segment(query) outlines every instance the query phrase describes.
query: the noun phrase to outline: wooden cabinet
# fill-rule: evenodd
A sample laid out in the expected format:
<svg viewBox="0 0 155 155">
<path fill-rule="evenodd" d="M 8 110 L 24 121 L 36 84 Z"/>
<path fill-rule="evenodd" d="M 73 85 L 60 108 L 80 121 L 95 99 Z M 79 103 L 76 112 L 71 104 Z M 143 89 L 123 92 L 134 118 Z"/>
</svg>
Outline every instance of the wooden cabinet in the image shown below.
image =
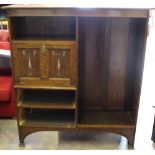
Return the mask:
<svg viewBox="0 0 155 155">
<path fill-rule="evenodd" d="M 18 121 L 20 144 L 24 144 L 24 139 L 27 135 L 37 131 L 64 130 L 81 130 L 111 132 L 125 136 L 128 140 L 129 144 L 133 145 L 134 141 L 139 101 L 141 87 L 147 30 L 149 14 L 149 9 L 119 9 L 95 8 L 83 9 L 72 7 L 58 7 L 42 5 L 33 6 L 29 5 L 15 5 L 6 7 L 10 22 L 11 46 L 14 82 L 14 86 L 16 91 L 18 114 Z"/>
</svg>

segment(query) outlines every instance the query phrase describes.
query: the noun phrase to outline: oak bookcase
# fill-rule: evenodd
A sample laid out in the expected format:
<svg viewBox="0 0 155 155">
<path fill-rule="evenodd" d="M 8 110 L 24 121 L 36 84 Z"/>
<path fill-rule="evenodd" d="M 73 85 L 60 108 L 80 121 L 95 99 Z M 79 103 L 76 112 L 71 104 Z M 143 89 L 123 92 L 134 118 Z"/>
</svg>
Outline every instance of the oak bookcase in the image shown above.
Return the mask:
<svg viewBox="0 0 155 155">
<path fill-rule="evenodd" d="M 48 5 L 15 5 L 5 7 L 9 19 L 10 27 L 12 66 L 14 83 L 14 87 L 16 91 L 18 118 L 18 124 L 20 144 L 24 144 L 24 138 L 31 133 L 41 131 L 49 131 L 78 130 L 111 132 L 125 136 L 128 140 L 129 144 L 133 145 L 134 141 L 142 78 L 143 67 L 145 52 L 145 46 L 147 34 L 147 29 L 149 14 L 149 9 L 141 9 L 97 8 L 56 7 Z"/>
</svg>

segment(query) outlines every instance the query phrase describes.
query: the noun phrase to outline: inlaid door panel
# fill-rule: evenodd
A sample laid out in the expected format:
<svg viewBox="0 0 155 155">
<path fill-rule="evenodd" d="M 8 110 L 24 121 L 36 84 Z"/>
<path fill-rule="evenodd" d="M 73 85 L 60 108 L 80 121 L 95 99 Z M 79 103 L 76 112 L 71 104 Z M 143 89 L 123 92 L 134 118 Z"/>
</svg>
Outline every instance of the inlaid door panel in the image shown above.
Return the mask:
<svg viewBox="0 0 155 155">
<path fill-rule="evenodd" d="M 61 41 L 57 42 L 53 42 L 50 44 L 46 45 L 47 51 L 49 54 L 49 78 L 57 83 L 57 84 L 60 83 L 64 82 L 64 85 L 76 85 L 76 58 L 75 43 L 70 41 Z"/>
<path fill-rule="evenodd" d="M 57 87 L 66 86 L 75 86 L 76 84 L 76 57 L 75 42 L 69 41 L 19 41 L 15 41 L 12 43 L 13 49 L 13 53 L 12 51 L 13 59 L 13 67 L 14 79 L 16 84 L 24 85 L 39 86 L 59 86 Z"/>
<path fill-rule="evenodd" d="M 13 44 L 13 61 L 14 69 L 13 67 L 14 73 L 14 78 L 16 83 L 20 83 L 21 79 L 24 78 L 29 78 L 27 79 L 35 78 L 39 78 L 40 76 L 40 70 L 38 68 L 38 64 L 40 64 L 40 49 L 39 44 L 35 44 L 25 43 L 26 44 L 20 43 L 15 43 L 17 44 Z"/>
<path fill-rule="evenodd" d="M 70 49 L 53 49 L 55 48 L 47 50 L 50 52 L 50 68 L 51 72 L 50 73 L 50 77 L 57 78 L 70 78 Z"/>
</svg>

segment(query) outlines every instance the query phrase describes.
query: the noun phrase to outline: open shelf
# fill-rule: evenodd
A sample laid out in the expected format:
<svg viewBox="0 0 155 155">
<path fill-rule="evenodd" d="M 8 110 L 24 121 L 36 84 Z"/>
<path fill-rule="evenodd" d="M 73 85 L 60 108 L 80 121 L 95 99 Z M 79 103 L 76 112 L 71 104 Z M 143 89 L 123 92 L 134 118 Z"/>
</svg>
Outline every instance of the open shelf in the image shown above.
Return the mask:
<svg viewBox="0 0 155 155">
<path fill-rule="evenodd" d="M 76 108 L 75 99 L 75 91 L 64 91 L 46 90 L 34 90 L 24 89 L 26 90 L 22 90 L 22 96 L 20 102 L 19 101 L 18 107 L 29 108 L 53 109 L 74 109 Z"/>
<path fill-rule="evenodd" d="M 76 36 L 75 34 L 76 30 L 76 21 L 75 17 L 12 17 L 11 20 L 12 25 L 11 26 L 12 39 L 19 40 L 61 40 L 75 40 Z"/>
<path fill-rule="evenodd" d="M 40 127 L 44 126 L 45 127 L 59 127 L 63 126 L 68 127 L 73 127 L 75 125 L 74 118 L 74 111 L 72 110 L 58 110 L 40 109 L 21 109 L 20 114 L 23 114 L 20 116 L 20 120 L 19 125 L 22 126 L 32 126 L 36 127 L 36 126 Z"/>
<path fill-rule="evenodd" d="M 84 111 L 79 113 L 80 118 L 79 116 L 79 127 L 110 127 L 118 127 L 122 126 L 127 127 L 134 127 L 134 123 L 131 115 L 130 112 L 126 111 L 104 111 L 106 112 L 98 111 Z"/>
</svg>

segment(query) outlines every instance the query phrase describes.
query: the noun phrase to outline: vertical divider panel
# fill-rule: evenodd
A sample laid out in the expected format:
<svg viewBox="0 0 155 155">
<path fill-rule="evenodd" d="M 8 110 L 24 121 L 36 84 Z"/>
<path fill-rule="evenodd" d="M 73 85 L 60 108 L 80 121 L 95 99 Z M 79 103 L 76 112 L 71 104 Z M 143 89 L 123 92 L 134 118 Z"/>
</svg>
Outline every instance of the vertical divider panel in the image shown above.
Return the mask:
<svg viewBox="0 0 155 155">
<path fill-rule="evenodd" d="M 75 55 L 76 59 L 76 85 L 77 89 L 75 93 L 76 93 L 75 96 L 75 102 L 76 106 L 75 111 L 75 125 L 77 125 L 78 121 L 78 43 L 79 39 L 78 35 L 79 31 L 79 19 L 80 18 L 76 17 L 76 29 L 75 27 L 76 33 L 75 31 L 76 39 L 76 49 L 75 47 L 76 53 L 76 57 Z"/>
<path fill-rule="evenodd" d="M 40 77 L 43 79 L 48 79 L 49 75 L 49 53 L 47 51 L 45 43 L 44 45 L 43 43 L 41 48 L 40 55 L 40 75 L 41 73 Z"/>
<path fill-rule="evenodd" d="M 85 64 L 84 66 L 85 61 L 85 52 L 80 52 L 84 50 L 82 49 L 85 48 L 84 35 L 85 37 L 85 28 L 86 27 L 82 26 L 81 17 L 78 17 L 78 62 L 80 61 L 80 63 L 78 63 L 78 113 L 78 117 L 80 117 L 81 110 L 83 105 L 82 103 L 84 103 L 84 94 L 85 96 L 84 89 L 85 89 L 84 74 L 83 74 L 85 71 L 85 66 L 84 68 Z M 83 66 L 84 67 L 81 67 L 81 63 Z"/>
</svg>

